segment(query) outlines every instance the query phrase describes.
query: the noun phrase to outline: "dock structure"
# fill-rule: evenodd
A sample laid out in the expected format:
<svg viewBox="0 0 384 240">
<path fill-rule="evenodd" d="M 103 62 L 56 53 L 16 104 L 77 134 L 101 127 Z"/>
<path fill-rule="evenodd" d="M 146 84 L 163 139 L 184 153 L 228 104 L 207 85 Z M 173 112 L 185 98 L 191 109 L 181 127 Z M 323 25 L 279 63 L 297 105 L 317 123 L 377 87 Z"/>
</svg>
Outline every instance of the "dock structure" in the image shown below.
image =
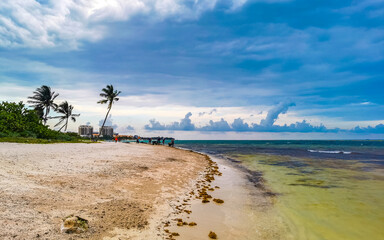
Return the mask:
<svg viewBox="0 0 384 240">
<path fill-rule="evenodd" d="M 165 145 L 167 142 L 168 146 L 174 146 L 174 144 L 175 138 L 169 137 L 138 137 L 136 140 L 137 143 L 145 143 L 155 145 Z"/>
<path fill-rule="evenodd" d="M 171 137 L 141 137 L 137 135 L 134 136 L 130 135 L 125 135 L 115 134 L 114 133 L 113 138 L 116 142 L 130 142 L 134 141 L 137 143 L 142 143 L 154 145 L 165 145 L 172 146 L 173 148 L 174 144 L 175 138 Z"/>
</svg>

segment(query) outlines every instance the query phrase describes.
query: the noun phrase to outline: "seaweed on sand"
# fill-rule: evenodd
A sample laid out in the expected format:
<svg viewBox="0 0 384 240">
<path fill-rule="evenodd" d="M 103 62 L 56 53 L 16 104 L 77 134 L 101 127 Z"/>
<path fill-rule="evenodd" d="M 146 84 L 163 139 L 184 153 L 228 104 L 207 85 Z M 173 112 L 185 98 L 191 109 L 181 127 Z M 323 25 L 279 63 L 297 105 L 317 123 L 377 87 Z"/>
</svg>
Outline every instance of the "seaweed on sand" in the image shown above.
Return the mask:
<svg viewBox="0 0 384 240">
<path fill-rule="evenodd" d="M 217 239 L 217 234 L 215 232 L 211 231 L 210 231 L 209 235 L 208 233 L 209 238 L 213 239 Z"/>
</svg>

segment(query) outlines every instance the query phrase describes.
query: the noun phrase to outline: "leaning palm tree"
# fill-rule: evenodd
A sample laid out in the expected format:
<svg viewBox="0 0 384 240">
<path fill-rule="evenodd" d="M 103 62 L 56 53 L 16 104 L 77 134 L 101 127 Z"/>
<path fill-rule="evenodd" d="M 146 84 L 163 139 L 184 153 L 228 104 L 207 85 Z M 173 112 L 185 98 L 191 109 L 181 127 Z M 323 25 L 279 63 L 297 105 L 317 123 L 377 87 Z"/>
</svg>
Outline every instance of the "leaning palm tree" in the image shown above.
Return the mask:
<svg viewBox="0 0 384 240">
<path fill-rule="evenodd" d="M 80 116 L 80 114 L 73 114 L 72 111 L 74 107 L 71 105 L 69 105 L 67 101 L 65 101 L 59 105 L 55 110 L 57 113 L 61 113 L 63 115 L 54 117 L 51 118 L 58 118 L 60 119 L 58 123 L 54 127 L 58 126 L 64 122 L 64 123 L 59 130 L 59 132 L 61 131 L 64 126 L 65 128 L 64 132 L 65 131 L 67 130 L 68 122 L 69 118 L 70 119 L 74 122 L 76 122 L 76 117 Z"/>
<path fill-rule="evenodd" d="M 32 105 L 45 124 L 46 124 L 50 110 L 51 107 L 55 109 L 58 105 L 54 103 L 55 98 L 60 95 L 59 94 L 52 91 L 51 92 L 51 88 L 45 85 L 44 85 L 39 88 L 37 88 L 33 93 L 35 94 L 27 99 L 32 99 L 27 102 L 31 104 L 33 104 Z"/>
<path fill-rule="evenodd" d="M 96 103 L 103 104 L 108 104 L 107 110 L 108 109 L 107 113 L 101 128 L 100 131 L 99 135 L 101 135 L 106 121 L 113 104 L 115 101 L 119 101 L 119 98 L 116 97 L 122 92 L 120 91 L 114 90 L 113 85 L 107 85 L 105 89 L 104 87 L 102 90 L 102 93 L 100 93 L 100 96 L 104 98 Z"/>
</svg>

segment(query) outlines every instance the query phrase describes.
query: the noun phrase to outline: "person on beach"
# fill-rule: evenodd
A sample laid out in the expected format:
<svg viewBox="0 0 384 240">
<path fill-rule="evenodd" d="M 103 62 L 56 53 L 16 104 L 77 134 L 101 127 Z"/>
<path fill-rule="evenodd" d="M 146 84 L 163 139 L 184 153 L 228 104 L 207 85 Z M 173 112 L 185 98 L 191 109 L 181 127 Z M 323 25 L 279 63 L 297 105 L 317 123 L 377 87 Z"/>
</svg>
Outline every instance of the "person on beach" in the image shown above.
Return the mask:
<svg viewBox="0 0 384 240">
<path fill-rule="evenodd" d="M 115 143 L 119 142 L 118 141 L 118 137 L 116 135 L 115 139 Z"/>
</svg>

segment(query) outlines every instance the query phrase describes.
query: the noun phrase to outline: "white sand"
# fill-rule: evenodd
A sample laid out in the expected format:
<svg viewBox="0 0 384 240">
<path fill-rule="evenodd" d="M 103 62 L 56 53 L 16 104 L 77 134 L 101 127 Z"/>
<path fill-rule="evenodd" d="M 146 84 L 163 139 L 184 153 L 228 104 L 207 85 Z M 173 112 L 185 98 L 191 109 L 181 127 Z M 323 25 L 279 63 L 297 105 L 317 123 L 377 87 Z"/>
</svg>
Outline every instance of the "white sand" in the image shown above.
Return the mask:
<svg viewBox="0 0 384 240">
<path fill-rule="evenodd" d="M 161 220 L 171 211 L 169 203 L 191 186 L 201 171 L 207 166 L 207 162 L 203 156 L 190 152 L 167 147 L 130 143 L 66 144 L 30 144 L 0 143 L 0 239 L 72 239 L 82 238 L 89 239 L 161 239 L 161 232 L 157 229 L 161 224 Z M 86 233 L 70 237 L 65 234 L 60 233 L 60 225 L 63 218 L 73 213 L 89 220 L 90 230 Z"/>
</svg>

